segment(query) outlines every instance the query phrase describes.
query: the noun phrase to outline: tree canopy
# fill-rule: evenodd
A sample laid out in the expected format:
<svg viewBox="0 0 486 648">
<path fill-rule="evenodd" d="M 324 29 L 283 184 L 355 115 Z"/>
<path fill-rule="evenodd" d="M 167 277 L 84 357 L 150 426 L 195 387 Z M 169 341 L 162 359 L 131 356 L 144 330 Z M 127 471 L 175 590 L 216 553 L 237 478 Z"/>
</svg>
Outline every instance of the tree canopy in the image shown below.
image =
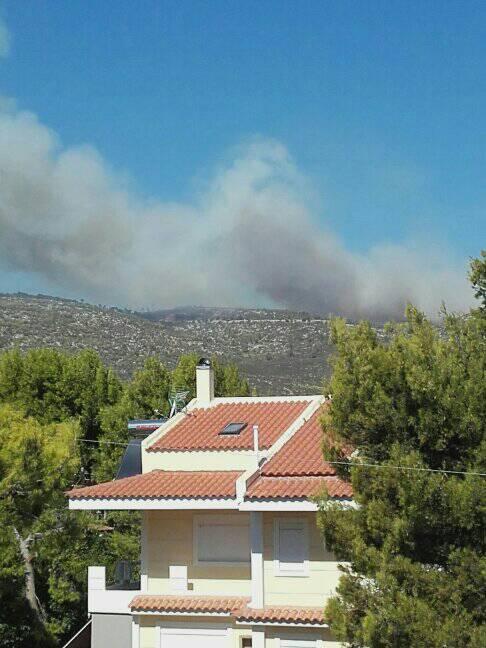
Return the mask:
<svg viewBox="0 0 486 648">
<path fill-rule="evenodd" d="M 328 546 L 345 563 L 336 596 L 329 600 L 326 611 L 336 637 L 351 646 L 416 648 L 477 647 L 486 645 L 486 587 L 485 528 L 486 480 L 474 473 L 486 473 L 486 254 L 472 263 L 470 278 L 479 304 L 466 315 L 443 313 L 440 326 L 433 326 L 424 315 L 411 306 L 407 310 L 405 324 L 388 326 L 385 338 L 380 338 L 367 321 L 350 327 L 340 320 L 333 321 L 332 337 L 336 346 L 332 378 L 326 388 L 333 397 L 323 424 L 329 442 L 324 450 L 326 459 L 344 461 L 353 449 L 349 465 L 341 467 L 342 476 L 352 482 L 357 508 L 347 509 L 323 498 L 319 520 Z"/>
<path fill-rule="evenodd" d="M 170 371 L 158 358 L 148 358 L 128 383 L 123 384 L 111 369 L 105 367 L 96 353 L 88 349 L 72 356 L 52 349 L 37 349 L 22 353 L 16 349 L 0 354 L 0 544 L 0 645 L 4 648 L 49 648 L 65 641 L 86 621 L 87 566 L 91 564 L 106 564 L 109 573 L 119 559 L 137 560 L 139 556 L 139 520 L 135 512 L 86 513 L 69 511 L 64 493 L 71 485 L 114 479 L 128 437 L 127 422 L 129 418 L 152 418 L 169 413 L 169 393 L 176 388 L 194 389 L 195 356 L 181 357 L 176 370 Z M 217 389 L 220 395 L 246 395 L 249 390 L 247 381 L 242 379 L 236 366 L 216 363 Z"/>
</svg>

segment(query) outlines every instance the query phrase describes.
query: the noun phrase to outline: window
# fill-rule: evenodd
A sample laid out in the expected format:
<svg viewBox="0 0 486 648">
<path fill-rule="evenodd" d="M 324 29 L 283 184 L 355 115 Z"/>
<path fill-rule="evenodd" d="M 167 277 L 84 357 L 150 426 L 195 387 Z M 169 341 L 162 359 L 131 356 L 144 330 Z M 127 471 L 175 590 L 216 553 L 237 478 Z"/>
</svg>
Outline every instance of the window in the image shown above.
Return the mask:
<svg viewBox="0 0 486 648">
<path fill-rule="evenodd" d="M 199 565 L 238 565 L 250 563 L 249 517 L 243 513 L 236 515 L 195 515 L 194 520 L 194 564 Z"/>
<path fill-rule="evenodd" d="M 231 423 L 228 423 L 218 435 L 238 435 L 243 431 L 241 430 L 245 429 L 248 423 L 241 422 L 235 422 Z"/>
<path fill-rule="evenodd" d="M 306 519 L 279 518 L 275 520 L 274 533 L 274 549 L 275 553 L 274 566 L 276 575 L 285 576 L 307 576 L 309 571 L 308 527 Z"/>
</svg>

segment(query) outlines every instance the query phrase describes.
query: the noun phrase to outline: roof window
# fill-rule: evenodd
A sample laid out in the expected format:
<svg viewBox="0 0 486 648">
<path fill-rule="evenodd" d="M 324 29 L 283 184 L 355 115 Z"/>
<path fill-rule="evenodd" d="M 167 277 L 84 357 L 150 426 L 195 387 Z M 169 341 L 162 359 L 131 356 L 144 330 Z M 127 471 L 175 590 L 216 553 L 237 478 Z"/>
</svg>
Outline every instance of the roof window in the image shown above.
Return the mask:
<svg viewBox="0 0 486 648">
<path fill-rule="evenodd" d="M 239 435 L 246 427 L 248 423 L 240 422 L 232 422 L 227 424 L 219 434 L 222 435 Z"/>
</svg>

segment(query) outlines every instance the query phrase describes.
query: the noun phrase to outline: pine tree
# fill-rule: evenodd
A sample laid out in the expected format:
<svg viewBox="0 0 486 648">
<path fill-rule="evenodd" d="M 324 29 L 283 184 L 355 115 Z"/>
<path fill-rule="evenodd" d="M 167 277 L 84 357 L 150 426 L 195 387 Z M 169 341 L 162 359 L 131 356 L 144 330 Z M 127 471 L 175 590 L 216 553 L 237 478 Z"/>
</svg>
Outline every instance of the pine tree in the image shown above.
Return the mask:
<svg viewBox="0 0 486 648">
<path fill-rule="evenodd" d="M 471 473 L 486 472 L 486 318 L 485 305 L 486 257 L 472 263 L 471 281 L 481 305 L 465 316 L 444 313 L 441 328 L 433 327 L 423 314 L 409 306 L 405 325 L 389 326 L 386 340 L 380 340 L 368 322 L 349 329 L 341 320 L 333 322 L 332 334 L 336 349 L 332 378 L 327 388 L 333 397 L 324 426 L 329 443 L 324 454 L 329 459 L 346 460 L 337 447 L 353 448 L 353 463 L 378 464 L 383 468 L 355 465 L 342 468 L 343 476 L 352 481 L 357 509 L 344 509 L 341 505 L 323 500 L 319 519 L 328 546 L 346 564 L 335 596 L 328 602 L 326 611 L 336 637 L 353 647 L 386 648 L 463 648 L 486 646 L 486 584 L 485 531 L 486 479 Z M 459 475 L 441 470 L 465 472 Z"/>
</svg>

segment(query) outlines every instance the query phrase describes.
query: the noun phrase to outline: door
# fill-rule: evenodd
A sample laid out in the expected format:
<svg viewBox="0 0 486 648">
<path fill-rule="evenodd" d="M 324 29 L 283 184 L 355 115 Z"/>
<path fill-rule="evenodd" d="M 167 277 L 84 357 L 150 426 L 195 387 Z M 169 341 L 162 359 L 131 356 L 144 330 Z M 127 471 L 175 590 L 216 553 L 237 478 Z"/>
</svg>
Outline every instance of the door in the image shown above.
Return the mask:
<svg viewBox="0 0 486 648">
<path fill-rule="evenodd" d="M 161 628 L 161 639 L 160 648 L 229 648 L 227 629 L 203 628 Z"/>
</svg>

